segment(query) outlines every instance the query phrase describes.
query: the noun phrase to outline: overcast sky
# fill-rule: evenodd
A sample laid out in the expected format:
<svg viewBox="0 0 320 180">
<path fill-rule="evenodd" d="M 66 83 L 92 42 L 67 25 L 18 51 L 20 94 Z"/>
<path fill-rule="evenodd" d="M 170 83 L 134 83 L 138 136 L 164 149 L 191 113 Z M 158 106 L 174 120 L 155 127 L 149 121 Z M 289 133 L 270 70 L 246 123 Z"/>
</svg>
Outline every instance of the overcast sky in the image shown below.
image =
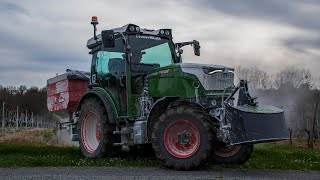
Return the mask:
<svg viewBox="0 0 320 180">
<path fill-rule="evenodd" d="M 11 85 L 16 86 L 23 84 L 29 86 L 45 86 L 48 78 L 53 77 L 57 73 L 61 74 L 68 68 L 89 71 L 91 58 L 86 47 L 86 42 L 93 34 L 90 22 L 91 16 L 98 16 L 99 23 L 98 31 L 122 26 L 128 23 L 133 23 L 150 29 L 167 28 L 173 29 L 174 42 L 198 39 L 201 45 L 201 57 L 194 57 L 191 47 L 184 49 L 184 62 L 219 64 L 231 66 L 256 66 L 270 73 L 274 73 L 285 67 L 294 65 L 310 69 L 314 76 L 320 76 L 320 1 L 314 0 L 196 0 L 182 0 L 178 1 L 170 0 L 152 1 L 148 0 L 132 1 L 119 0 L 115 1 L 101 0 L 56 0 L 52 1 L 34 0 L 15 1 L 11 0 L 0 0 L 0 15 L 1 19 L 0 32 L 0 84 L 7 86 Z"/>
</svg>

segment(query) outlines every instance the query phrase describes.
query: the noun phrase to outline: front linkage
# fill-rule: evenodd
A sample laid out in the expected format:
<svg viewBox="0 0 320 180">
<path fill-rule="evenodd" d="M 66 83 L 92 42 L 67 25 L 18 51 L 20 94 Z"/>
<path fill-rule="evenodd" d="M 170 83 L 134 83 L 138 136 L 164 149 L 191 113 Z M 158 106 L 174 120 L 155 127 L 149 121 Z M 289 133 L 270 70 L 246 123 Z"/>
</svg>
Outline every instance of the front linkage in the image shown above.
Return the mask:
<svg viewBox="0 0 320 180">
<path fill-rule="evenodd" d="M 234 90 L 223 102 L 223 112 L 221 116 L 217 118 L 220 122 L 220 128 L 217 135 L 227 145 L 233 145 L 245 143 L 250 143 L 252 144 L 264 142 L 282 140 L 287 139 L 286 125 L 284 117 L 284 110 L 271 106 L 261 105 L 256 101 L 257 97 L 251 97 L 248 90 L 248 85 L 246 80 L 240 80 L 239 84 Z M 234 96 L 239 90 L 238 100 L 237 105 L 233 106 L 228 103 Z"/>
</svg>

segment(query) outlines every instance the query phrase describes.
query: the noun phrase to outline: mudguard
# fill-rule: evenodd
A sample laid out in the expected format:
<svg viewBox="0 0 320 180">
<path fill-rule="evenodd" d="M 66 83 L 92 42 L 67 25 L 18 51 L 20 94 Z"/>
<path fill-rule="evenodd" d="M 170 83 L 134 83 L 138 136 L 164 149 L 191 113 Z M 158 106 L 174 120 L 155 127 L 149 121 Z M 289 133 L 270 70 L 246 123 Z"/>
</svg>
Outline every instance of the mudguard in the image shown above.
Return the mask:
<svg viewBox="0 0 320 180">
<path fill-rule="evenodd" d="M 94 88 L 94 90 L 91 90 L 84 95 L 81 99 L 77 106 L 77 111 L 80 111 L 81 107 L 82 104 L 85 99 L 89 97 L 96 97 L 101 100 L 104 105 L 105 106 L 109 116 L 110 116 L 109 121 L 109 123 L 113 124 L 116 123 L 116 120 L 118 116 L 117 110 L 113 101 L 110 95 L 101 88 Z"/>
<path fill-rule="evenodd" d="M 272 106 L 256 105 L 258 106 L 243 105 L 234 107 L 230 106 L 226 107 L 226 120 L 231 126 L 229 133 L 229 139 L 230 145 L 245 143 L 259 143 L 263 142 L 283 140 L 288 138 L 287 128 L 285 123 L 284 110 Z"/>
</svg>

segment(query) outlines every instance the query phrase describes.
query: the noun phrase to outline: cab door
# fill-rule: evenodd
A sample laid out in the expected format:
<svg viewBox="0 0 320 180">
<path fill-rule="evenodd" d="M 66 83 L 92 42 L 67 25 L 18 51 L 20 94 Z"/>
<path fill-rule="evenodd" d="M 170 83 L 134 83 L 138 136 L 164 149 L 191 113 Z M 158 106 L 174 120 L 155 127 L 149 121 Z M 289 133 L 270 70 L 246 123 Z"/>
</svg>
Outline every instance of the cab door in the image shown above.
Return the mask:
<svg viewBox="0 0 320 180">
<path fill-rule="evenodd" d="M 127 116 L 127 98 L 126 75 L 126 63 L 124 50 L 124 46 L 121 37 L 116 40 L 116 46 L 113 48 L 108 48 L 102 49 L 94 54 L 94 59 L 95 63 L 93 77 L 95 74 L 95 80 L 104 90 L 108 92 L 115 104 L 119 116 Z"/>
</svg>

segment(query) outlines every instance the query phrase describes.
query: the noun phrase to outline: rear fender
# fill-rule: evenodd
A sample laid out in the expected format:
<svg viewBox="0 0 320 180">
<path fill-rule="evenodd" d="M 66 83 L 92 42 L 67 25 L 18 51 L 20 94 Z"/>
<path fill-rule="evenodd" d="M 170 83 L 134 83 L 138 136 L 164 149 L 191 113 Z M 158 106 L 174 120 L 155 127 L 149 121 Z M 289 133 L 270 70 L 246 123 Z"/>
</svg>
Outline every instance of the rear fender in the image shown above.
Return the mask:
<svg viewBox="0 0 320 180">
<path fill-rule="evenodd" d="M 110 95 L 106 92 L 98 90 L 94 91 L 91 91 L 85 94 L 81 99 L 77 106 L 77 113 L 80 113 L 81 107 L 84 101 L 88 98 L 95 97 L 101 101 L 105 107 L 107 111 L 109 118 L 109 123 L 111 124 L 115 124 L 117 119 L 118 115 L 115 105 Z M 76 114 L 79 116 L 80 116 L 80 114 Z"/>
</svg>

